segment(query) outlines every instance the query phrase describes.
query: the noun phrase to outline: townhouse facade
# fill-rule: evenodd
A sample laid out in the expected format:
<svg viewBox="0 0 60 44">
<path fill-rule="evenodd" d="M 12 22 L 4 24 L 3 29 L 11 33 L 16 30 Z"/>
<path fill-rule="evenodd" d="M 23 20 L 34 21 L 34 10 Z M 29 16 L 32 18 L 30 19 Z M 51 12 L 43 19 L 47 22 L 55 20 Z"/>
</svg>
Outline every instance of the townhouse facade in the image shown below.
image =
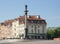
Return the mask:
<svg viewBox="0 0 60 44">
<path fill-rule="evenodd" d="M 28 39 L 33 38 L 33 39 L 46 38 L 47 33 L 46 26 L 46 21 L 44 19 L 40 18 L 40 16 L 39 15 L 35 16 L 31 15 L 33 16 L 28 16 L 27 19 L 27 30 L 28 28 L 27 33 L 27 37 Z M 25 30 L 25 23 L 24 16 L 21 16 L 15 20 L 12 24 L 12 28 L 14 37 L 13 38 L 15 37 L 18 38 L 16 37 L 20 38 L 24 38 L 25 36 L 26 31 Z"/>
<path fill-rule="evenodd" d="M 6 23 L 0 23 L 0 39 L 12 38 L 10 37 L 12 37 L 12 30 L 10 29 L 12 29 L 10 25 L 12 24 L 7 25 L 9 24 Z"/>
</svg>

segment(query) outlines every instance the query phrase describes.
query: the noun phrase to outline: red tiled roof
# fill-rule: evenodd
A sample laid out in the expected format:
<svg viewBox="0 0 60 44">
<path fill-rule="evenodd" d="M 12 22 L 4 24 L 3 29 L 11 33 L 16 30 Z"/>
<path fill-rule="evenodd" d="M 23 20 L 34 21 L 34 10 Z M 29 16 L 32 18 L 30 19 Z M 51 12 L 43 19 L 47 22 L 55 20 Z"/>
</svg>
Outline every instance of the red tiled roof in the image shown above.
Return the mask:
<svg viewBox="0 0 60 44">
<path fill-rule="evenodd" d="M 8 20 L 3 23 L 5 23 L 10 24 L 15 20 Z"/>
<path fill-rule="evenodd" d="M 35 16 L 28 16 L 30 17 L 26 19 L 29 20 L 43 20 L 45 19 L 39 18 L 38 18 Z M 21 16 L 17 19 L 25 19 L 24 16 Z"/>
<path fill-rule="evenodd" d="M 0 24 L 2 25 L 4 25 L 13 24 L 11 23 L 15 20 L 8 20 L 2 23 Z"/>
<path fill-rule="evenodd" d="M 31 16 L 27 17 L 27 20 L 43 20 L 45 19 L 39 18 L 38 18 L 35 16 Z M 20 16 L 18 19 L 18 20 L 22 20 L 22 21 L 18 23 L 23 24 L 24 24 L 24 20 L 23 22 L 24 18 L 25 20 L 24 16 Z M 42 24 L 43 24 L 47 22 L 42 22 Z M 30 23 L 32 23 L 31 21 Z"/>
<path fill-rule="evenodd" d="M 2 23 L 5 24 L 10 24 L 15 20 L 25 20 L 25 17 L 23 16 L 21 16 L 12 20 L 8 20 Z M 30 16 L 26 18 L 28 19 L 26 20 L 45 20 L 39 17 L 38 19 L 37 16 Z M 19 22 L 20 24 L 24 24 L 24 22 Z"/>
<path fill-rule="evenodd" d="M 45 19 L 39 18 L 28 18 L 28 20 L 43 20 Z"/>
</svg>

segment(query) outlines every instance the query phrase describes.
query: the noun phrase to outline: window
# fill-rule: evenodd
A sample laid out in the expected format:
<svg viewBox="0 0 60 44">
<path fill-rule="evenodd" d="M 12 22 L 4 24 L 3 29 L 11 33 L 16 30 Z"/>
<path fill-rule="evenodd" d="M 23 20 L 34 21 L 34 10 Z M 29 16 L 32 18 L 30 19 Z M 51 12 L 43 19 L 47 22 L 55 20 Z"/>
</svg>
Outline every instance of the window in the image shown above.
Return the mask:
<svg viewBox="0 0 60 44">
<path fill-rule="evenodd" d="M 36 19 L 36 24 L 38 22 Z"/>
<path fill-rule="evenodd" d="M 36 32 L 36 24 L 35 26 L 35 34 Z"/>
<path fill-rule="evenodd" d="M 40 33 L 40 29 L 38 29 L 38 33 Z"/>
<path fill-rule="evenodd" d="M 33 29 L 31 31 L 33 34 Z"/>
<path fill-rule="evenodd" d="M 40 23 L 40 21 L 37 22 Z"/>
<path fill-rule="evenodd" d="M 40 27 L 38 24 L 38 29 Z"/>
<path fill-rule="evenodd" d="M 33 24 L 32 27 L 33 29 Z"/>
<path fill-rule="evenodd" d="M 15 25 L 14 25 L 15 27 L 17 26 Z"/>
<path fill-rule="evenodd" d="M 31 22 L 32 23 L 33 23 L 32 19 Z"/>
<path fill-rule="evenodd" d="M 16 33 L 13 34 L 16 36 Z"/>
<path fill-rule="evenodd" d="M 41 22 L 44 23 L 44 21 Z"/>
<path fill-rule="evenodd" d="M 44 25 L 42 28 L 42 32 L 44 33 Z"/>
<path fill-rule="evenodd" d="M 16 30 L 16 28 L 13 29 Z"/>
</svg>

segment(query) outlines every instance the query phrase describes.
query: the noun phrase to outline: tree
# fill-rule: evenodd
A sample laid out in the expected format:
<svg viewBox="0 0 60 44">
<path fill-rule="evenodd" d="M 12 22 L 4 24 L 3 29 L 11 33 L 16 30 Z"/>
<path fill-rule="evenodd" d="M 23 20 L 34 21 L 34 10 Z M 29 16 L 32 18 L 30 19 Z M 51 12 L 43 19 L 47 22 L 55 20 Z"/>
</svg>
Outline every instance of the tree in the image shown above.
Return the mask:
<svg viewBox="0 0 60 44">
<path fill-rule="evenodd" d="M 47 32 L 47 35 L 48 39 L 53 39 L 54 37 L 54 31 L 51 29 L 50 28 Z"/>
<path fill-rule="evenodd" d="M 60 38 L 60 27 L 56 27 L 58 28 L 52 29 L 51 28 L 47 30 L 47 38 L 50 39 L 56 38 Z"/>
<path fill-rule="evenodd" d="M 54 33 L 54 37 L 57 38 L 59 38 L 60 36 L 60 27 L 58 27 L 54 30 L 55 32 Z"/>
</svg>

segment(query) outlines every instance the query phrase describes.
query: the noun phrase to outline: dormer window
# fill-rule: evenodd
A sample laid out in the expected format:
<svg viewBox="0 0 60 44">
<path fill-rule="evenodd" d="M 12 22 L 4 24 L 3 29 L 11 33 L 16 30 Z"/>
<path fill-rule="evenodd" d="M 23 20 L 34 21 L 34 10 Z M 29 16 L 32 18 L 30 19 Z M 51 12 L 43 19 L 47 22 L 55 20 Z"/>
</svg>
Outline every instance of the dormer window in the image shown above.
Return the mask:
<svg viewBox="0 0 60 44">
<path fill-rule="evenodd" d="M 40 23 L 40 21 L 37 22 Z"/>
<path fill-rule="evenodd" d="M 44 21 L 41 22 L 44 23 Z"/>
<path fill-rule="evenodd" d="M 32 19 L 31 22 L 32 23 L 33 23 Z"/>
</svg>

